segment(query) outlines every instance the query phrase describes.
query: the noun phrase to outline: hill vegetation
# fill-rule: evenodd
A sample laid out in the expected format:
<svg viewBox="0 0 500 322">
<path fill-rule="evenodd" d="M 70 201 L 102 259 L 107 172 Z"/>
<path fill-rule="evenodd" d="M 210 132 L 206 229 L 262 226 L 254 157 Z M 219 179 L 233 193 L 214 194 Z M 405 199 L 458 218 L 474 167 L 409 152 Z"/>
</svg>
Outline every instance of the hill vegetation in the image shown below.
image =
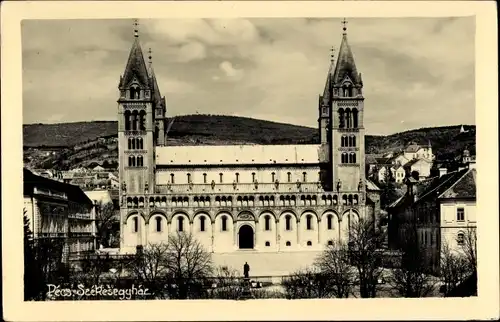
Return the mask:
<svg viewBox="0 0 500 322">
<path fill-rule="evenodd" d="M 117 153 L 117 145 L 113 138 L 117 137 L 117 121 L 95 121 L 91 122 L 61 123 L 57 124 L 36 124 L 24 125 L 23 132 L 25 155 L 25 162 L 30 163 L 35 167 L 48 168 L 52 167 L 62 169 L 83 166 L 91 162 L 99 162 L 116 163 Z M 242 117 L 207 115 L 188 115 L 176 117 L 167 136 L 167 145 L 219 145 L 242 144 L 313 144 L 319 141 L 318 130 L 314 128 L 279 123 Z M 460 133 L 460 126 L 448 126 L 446 127 L 423 128 L 385 136 L 366 136 L 366 154 L 381 154 L 402 149 L 407 144 L 412 141 L 421 144 L 431 143 L 434 151 L 438 159 L 453 158 L 467 148 L 475 155 L 475 126 L 465 126 L 466 133 Z M 54 151 L 50 153 L 39 153 L 40 149 Z"/>
</svg>

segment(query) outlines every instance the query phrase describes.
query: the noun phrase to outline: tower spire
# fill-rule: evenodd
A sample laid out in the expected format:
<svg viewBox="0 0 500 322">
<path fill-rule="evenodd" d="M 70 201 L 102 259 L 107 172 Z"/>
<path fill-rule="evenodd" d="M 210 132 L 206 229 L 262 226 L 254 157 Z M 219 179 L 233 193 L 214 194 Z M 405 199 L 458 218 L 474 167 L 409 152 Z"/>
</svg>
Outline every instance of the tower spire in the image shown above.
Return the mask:
<svg viewBox="0 0 500 322">
<path fill-rule="evenodd" d="M 137 38 L 138 38 L 139 34 L 138 36 L 138 20 L 136 19 L 134 19 L 134 37 Z"/>
</svg>

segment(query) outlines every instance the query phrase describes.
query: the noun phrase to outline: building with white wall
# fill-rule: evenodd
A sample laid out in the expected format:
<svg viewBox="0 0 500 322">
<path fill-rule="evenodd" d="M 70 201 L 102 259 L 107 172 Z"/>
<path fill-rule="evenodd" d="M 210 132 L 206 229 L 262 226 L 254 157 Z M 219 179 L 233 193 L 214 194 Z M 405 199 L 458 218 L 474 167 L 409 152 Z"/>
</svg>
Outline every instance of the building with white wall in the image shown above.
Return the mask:
<svg viewBox="0 0 500 322">
<path fill-rule="evenodd" d="M 137 30 L 124 72 L 119 81 L 118 117 L 121 253 L 133 253 L 139 245 L 168 241 L 169 236 L 178 232 L 190 232 L 211 252 L 220 254 L 247 251 L 274 253 L 322 250 L 324 246 L 337 240 L 348 241 L 349 225 L 361 217 L 371 218 L 376 225 L 380 211 L 379 189 L 365 178 L 365 139 L 363 81 L 357 70 L 344 28 L 339 54 L 336 60 L 332 57 L 323 92 L 318 98 L 318 106 L 310 109 L 318 112 L 319 144 L 300 145 L 166 146 L 167 107 L 165 98 L 161 96 L 150 55 L 148 63 L 144 59 Z"/>
</svg>

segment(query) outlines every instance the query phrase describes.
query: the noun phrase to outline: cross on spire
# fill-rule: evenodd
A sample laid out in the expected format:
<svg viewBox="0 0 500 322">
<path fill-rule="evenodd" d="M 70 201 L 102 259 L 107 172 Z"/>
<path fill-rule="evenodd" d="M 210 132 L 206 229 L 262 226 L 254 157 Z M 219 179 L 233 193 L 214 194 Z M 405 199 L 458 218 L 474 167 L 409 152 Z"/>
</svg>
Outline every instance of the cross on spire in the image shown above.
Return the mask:
<svg viewBox="0 0 500 322">
<path fill-rule="evenodd" d="M 344 33 L 346 32 L 347 28 L 346 26 L 348 22 L 346 19 L 347 18 L 344 18 L 341 23 L 343 24 L 343 29 Z"/>
<path fill-rule="evenodd" d="M 138 37 L 138 21 L 136 18 L 134 21 L 134 37 Z"/>
</svg>

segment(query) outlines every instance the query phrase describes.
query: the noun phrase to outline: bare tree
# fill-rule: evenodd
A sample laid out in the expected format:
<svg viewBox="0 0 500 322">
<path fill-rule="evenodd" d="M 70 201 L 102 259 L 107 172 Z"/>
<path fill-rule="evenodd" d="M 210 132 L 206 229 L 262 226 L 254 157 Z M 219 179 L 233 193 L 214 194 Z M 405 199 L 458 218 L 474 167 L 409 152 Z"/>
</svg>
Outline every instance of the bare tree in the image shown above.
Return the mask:
<svg viewBox="0 0 500 322">
<path fill-rule="evenodd" d="M 112 228 L 113 224 L 117 222 L 117 217 L 115 211 L 113 202 L 104 203 L 101 200 L 96 206 L 96 233 L 98 240 L 99 244 L 105 247 L 109 247 L 109 237 L 112 233 Z"/>
<path fill-rule="evenodd" d="M 390 271 L 389 282 L 395 295 L 410 298 L 425 297 L 431 295 L 435 289 L 435 278 L 429 274 L 429 270 L 426 261 L 426 250 L 423 246 L 419 244 L 415 228 L 409 225 L 403 228 L 404 233 L 403 242 L 401 249 L 401 258 L 400 267 L 394 269 Z"/>
<path fill-rule="evenodd" d="M 211 298 L 222 299 L 237 299 L 241 297 L 243 293 L 244 287 L 243 289 L 242 278 L 237 270 L 224 266 L 218 267 L 215 271 L 215 277 L 213 281 L 215 288 L 211 293 Z"/>
<path fill-rule="evenodd" d="M 349 253 L 347 245 L 337 242 L 332 245 L 328 245 L 326 249 L 317 257 L 314 264 L 328 279 L 331 293 L 334 297 L 341 298 L 347 298 L 352 292 L 353 282 L 355 279 L 355 272 L 349 261 Z"/>
<path fill-rule="evenodd" d="M 177 234 L 169 236 L 166 257 L 166 263 L 169 274 L 175 283 L 177 292 L 172 292 L 177 298 L 185 299 L 189 296 L 195 296 L 195 288 L 200 286 L 212 272 L 212 263 L 211 254 L 204 248 L 202 244 L 189 233 L 179 232 Z"/>
<path fill-rule="evenodd" d="M 477 243 L 476 228 L 468 228 L 462 237 L 464 239 L 459 241 L 458 248 L 454 249 L 447 243 L 443 243 L 441 246 L 440 276 L 443 283 L 444 293 L 445 296 L 451 296 L 457 287 L 469 278 L 476 278 L 477 274 Z"/>
<path fill-rule="evenodd" d="M 306 268 L 306 269 L 296 271 L 283 279 L 282 284 L 285 290 L 285 297 L 289 299 L 314 298 L 323 298 L 330 297 L 331 291 L 331 285 L 327 275 L 315 267 Z"/>
<path fill-rule="evenodd" d="M 130 267 L 132 274 L 137 281 L 144 284 L 144 286 L 148 288 L 156 298 L 162 298 L 164 295 L 164 286 L 168 279 L 168 246 L 164 243 L 147 244 L 136 256 L 135 260 L 130 263 Z"/>
<path fill-rule="evenodd" d="M 469 265 L 469 269 L 471 273 L 478 271 L 477 270 L 477 233 L 475 227 L 470 227 L 465 230 L 462 246 L 460 244 L 459 250 L 466 258 Z"/>
<path fill-rule="evenodd" d="M 376 228 L 374 222 L 368 219 L 361 218 L 351 222 L 349 232 L 349 252 L 350 262 L 356 269 L 358 273 L 357 279 L 360 289 L 360 296 L 364 298 L 372 297 L 376 296 L 378 280 L 381 275 L 383 270 L 382 265 L 383 253 L 379 250 L 385 238 L 384 231 Z"/>
</svg>

